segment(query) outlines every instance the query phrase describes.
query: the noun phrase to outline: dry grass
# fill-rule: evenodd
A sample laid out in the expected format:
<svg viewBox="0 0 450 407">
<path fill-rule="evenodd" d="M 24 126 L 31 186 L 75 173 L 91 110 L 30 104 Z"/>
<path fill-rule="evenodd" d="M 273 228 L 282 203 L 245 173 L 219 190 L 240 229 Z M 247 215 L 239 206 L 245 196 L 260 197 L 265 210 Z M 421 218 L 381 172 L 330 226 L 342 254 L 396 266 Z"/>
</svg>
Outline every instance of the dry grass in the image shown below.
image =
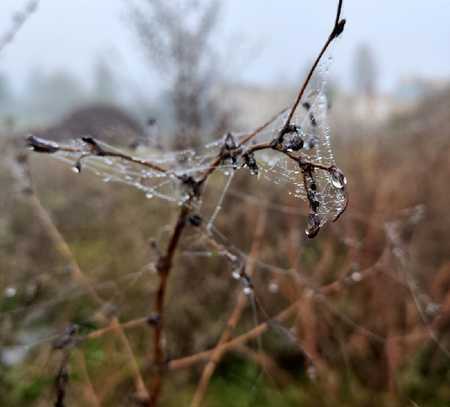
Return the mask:
<svg viewBox="0 0 450 407">
<path fill-rule="evenodd" d="M 449 94 L 429 101 L 408 117 L 398 118 L 393 124 L 362 139 L 352 135 L 342 138 L 337 153 L 349 180 L 351 203 L 347 214 L 314 241 L 302 240 L 303 215 L 297 201 L 255 179 L 237 176 L 216 226 L 245 252 L 252 252 L 252 242 L 258 245 L 253 281 L 261 303 L 272 317 L 282 312 L 283 327 L 292 327 L 291 334 L 280 333 L 276 324 L 263 325 L 254 331 L 253 318 L 247 307 L 238 326 L 229 332 L 235 340 L 219 339 L 236 304 L 241 287 L 229 278 L 228 266 L 220 256 L 196 258 L 186 252 L 197 248 L 192 230 L 182 239 L 167 297 L 166 343 L 169 360 L 163 405 L 187 404 L 205 363 L 214 359 L 218 364 L 203 373 L 202 383 L 212 382 L 206 392 L 205 405 L 221 405 L 231 392 L 238 403 L 249 398 L 260 405 L 288 405 L 302 401 L 306 405 L 404 405 L 411 399 L 419 405 L 442 405 L 449 395 L 446 387 L 449 362 L 450 275 L 448 197 L 450 121 L 442 106 L 450 100 Z M 152 332 L 145 319 L 150 315 L 149 300 L 157 292 L 156 276 L 150 272 L 135 275 L 154 255 L 148 245 L 148 238 L 167 239 L 159 233 L 172 218 L 172 210 L 123 187 L 105 185 L 87 176 L 75 177 L 71 171 L 42 157 L 34 157 L 32 166 L 37 192 L 63 240 L 69 246 L 61 251 L 48 223 L 41 222 L 37 203 L 12 192 L 13 181 L 3 169 L 2 216 L 2 270 L 15 270 L 2 275 L 2 288 L 18 283 L 17 303 L 2 299 L 2 344 L 14 344 L 23 333 L 30 336 L 38 328 L 47 333 L 62 331 L 69 322 L 78 323 L 88 339 L 80 343 L 70 357 L 70 377 L 66 396 L 68 405 L 128 405 L 136 392 L 136 375 L 147 378 L 154 370 L 148 358 Z M 59 358 L 48 341 L 32 348 L 22 363 L 1 371 L 2 402 L 7 405 L 47 405 L 54 397 L 50 384 L 58 369 Z M 102 307 L 65 270 L 71 256 L 104 303 Z M 253 240 L 260 213 L 267 217 L 264 234 Z M 264 331 L 262 350 L 249 340 Z M 197 353 L 214 347 L 217 342 L 224 347 L 211 353 Z M 304 377 L 314 365 L 316 380 Z M 278 273 L 266 263 L 292 272 Z M 213 178 L 212 185 L 220 188 L 220 178 Z M 124 336 L 114 334 L 120 325 Z M 247 372 L 254 365 L 257 373 Z"/>
</svg>

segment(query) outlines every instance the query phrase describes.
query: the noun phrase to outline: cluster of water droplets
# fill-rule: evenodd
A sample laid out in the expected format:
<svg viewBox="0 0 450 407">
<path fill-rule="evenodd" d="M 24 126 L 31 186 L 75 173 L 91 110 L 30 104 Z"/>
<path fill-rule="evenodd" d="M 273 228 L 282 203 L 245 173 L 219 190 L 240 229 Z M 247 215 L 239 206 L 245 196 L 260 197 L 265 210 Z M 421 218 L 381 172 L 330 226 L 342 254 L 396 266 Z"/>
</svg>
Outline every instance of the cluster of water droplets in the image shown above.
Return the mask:
<svg viewBox="0 0 450 407">
<path fill-rule="evenodd" d="M 345 188 L 347 181 L 342 171 L 338 169 L 331 145 L 331 136 L 328 118 L 329 103 L 326 92 L 327 79 L 332 57 L 327 56 L 316 71 L 306 90 L 303 98 L 295 113 L 291 122 L 292 131 L 284 135 L 281 147 L 287 151 L 301 155 L 304 160 L 331 169 L 327 171 L 319 168 L 314 168 L 314 190 L 306 191 L 301 168 L 288 157 L 275 151 L 267 150 L 258 153 L 257 159 L 260 175 L 270 182 L 281 185 L 288 194 L 299 199 L 308 200 L 314 195 L 313 199 L 320 204 L 308 220 L 309 224 L 314 227 L 317 223 L 319 228 L 326 223 L 335 219 L 343 210 L 346 204 Z M 290 109 L 286 109 L 268 128 L 263 131 L 253 140 L 254 144 L 269 142 L 278 136 L 286 123 Z"/>
<path fill-rule="evenodd" d="M 345 188 L 346 180 L 342 172 L 336 167 L 330 140 L 330 130 L 327 117 L 329 108 L 326 93 L 327 77 L 332 58 L 328 55 L 315 72 L 291 121 L 292 130 L 283 136 L 282 148 L 287 151 L 301 155 L 303 159 L 323 167 L 333 168 L 333 172 L 318 168 L 314 169 L 314 190 L 307 190 L 304 183 L 303 169 L 291 159 L 278 151 L 266 149 L 253 153 L 246 153 L 246 149 L 258 143 L 269 143 L 277 138 L 286 123 L 290 109 L 286 109 L 268 126 L 257 134 L 250 142 L 238 149 L 245 135 L 226 135 L 200 148 L 167 152 L 149 148 L 134 152 L 131 160 L 115 157 L 92 154 L 92 145 L 81 140 L 72 142 L 73 152 L 66 149 L 51 152 L 53 156 L 70 163 L 76 173 L 91 171 L 108 183 L 112 182 L 127 184 L 143 192 L 148 199 L 157 198 L 181 205 L 189 198 L 189 185 L 180 181 L 187 177 L 195 181 L 201 178 L 219 154 L 225 150 L 229 152 L 219 165 L 219 169 L 228 177 L 237 170 L 244 168 L 253 175 L 257 175 L 272 183 L 281 185 L 284 191 L 291 196 L 311 202 L 311 197 L 320 204 L 308 220 L 311 225 L 320 227 L 336 217 L 344 209 L 346 202 Z M 123 152 L 96 139 L 100 148 L 118 154 Z M 165 169 L 162 171 L 139 163 L 139 161 L 146 161 Z"/>
</svg>

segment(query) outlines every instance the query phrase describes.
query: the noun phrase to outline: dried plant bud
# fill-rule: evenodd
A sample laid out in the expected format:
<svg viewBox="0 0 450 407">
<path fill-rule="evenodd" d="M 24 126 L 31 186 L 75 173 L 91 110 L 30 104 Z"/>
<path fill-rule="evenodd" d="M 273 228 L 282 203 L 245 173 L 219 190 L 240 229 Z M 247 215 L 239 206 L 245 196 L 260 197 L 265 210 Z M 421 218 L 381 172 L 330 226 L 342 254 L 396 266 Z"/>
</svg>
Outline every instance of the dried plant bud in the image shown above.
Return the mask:
<svg viewBox="0 0 450 407">
<path fill-rule="evenodd" d="M 342 34 L 344 30 L 346 22 L 346 20 L 342 18 L 334 28 L 333 32 L 331 33 L 330 38 L 332 40 L 336 38 Z"/>
<path fill-rule="evenodd" d="M 60 350 L 71 346 L 74 345 L 76 337 L 79 331 L 79 326 L 75 324 L 72 324 L 67 327 L 64 331 L 62 335 L 53 342 L 53 347 L 54 349 L 58 349 Z"/>
<path fill-rule="evenodd" d="M 231 134 L 233 133 L 227 133 L 226 137 L 225 138 L 224 145 L 225 149 L 230 150 L 236 149 L 237 147 L 237 145 L 233 135 Z"/>
<path fill-rule="evenodd" d="M 259 172 L 259 168 L 256 161 L 253 153 L 247 153 L 243 155 L 244 162 L 244 166 L 248 167 L 252 175 L 257 175 Z"/>
<path fill-rule="evenodd" d="M 32 135 L 28 137 L 27 137 L 26 141 L 29 148 L 33 151 L 41 153 L 46 153 L 50 154 L 58 152 L 60 148 L 58 144 L 51 141 L 45 140 Z"/>
<path fill-rule="evenodd" d="M 307 237 L 311 239 L 315 237 L 319 233 L 320 229 L 321 220 L 319 215 L 315 213 L 311 213 L 308 217 L 307 222 L 307 227 L 305 231 L 306 238 Z"/>
<path fill-rule="evenodd" d="M 160 324 L 161 318 L 159 314 L 153 314 L 149 316 L 146 321 L 148 325 L 152 327 L 156 327 Z"/>
<path fill-rule="evenodd" d="M 331 182 L 334 187 L 338 189 L 344 189 L 347 183 L 347 180 L 344 174 L 340 169 L 335 166 L 331 166 L 333 167 L 330 167 L 329 171 L 331 178 Z"/>
<path fill-rule="evenodd" d="M 222 157 L 224 161 L 229 160 L 230 160 L 232 165 L 234 169 L 238 169 L 238 161 L 237 159 L 239 152 L 238 146 L 232 133 L 227 133 L 221 153 Z"/>
<path fill-rule="evenodd" d="M 183 184 L 187 187 L 189 196 L 198 197 L 200 194 L 200 184 L 191 176 L 185 174 L 180 177 L 180 178 Z"/>
<path fill-rule="evenodd" d="M 203 220 L 201 216 L 197 214 L 191 214 L 188 219 L 188 221 L 192 226 L 197 227 L 201 226 Z"/>
<path fill-rule="evenodd" d="M 311 178 L 314 171 L 314 168 L 312 164 L 306 161 L 300 156 L 299 158 L 298 156 L 298 163 L 303 173 Z"/>
<path fill-rule="evenodd" d="M 345 27 L 346 21 L 345 19 L 341 19 L 336 28 L 336 37 L 340 36 L 343 32 Z"/>
<path fill-rule="evenodd" d="M 92 154 L 99 155 L 97 156 L 101 156 L 105 155 L 105 153 L 103 149 L 94 138 L 90 137 L 82 137 L 82 141 L 89 145 L 91 145 L 90 146 L 92 150 Z"/>
</svg>

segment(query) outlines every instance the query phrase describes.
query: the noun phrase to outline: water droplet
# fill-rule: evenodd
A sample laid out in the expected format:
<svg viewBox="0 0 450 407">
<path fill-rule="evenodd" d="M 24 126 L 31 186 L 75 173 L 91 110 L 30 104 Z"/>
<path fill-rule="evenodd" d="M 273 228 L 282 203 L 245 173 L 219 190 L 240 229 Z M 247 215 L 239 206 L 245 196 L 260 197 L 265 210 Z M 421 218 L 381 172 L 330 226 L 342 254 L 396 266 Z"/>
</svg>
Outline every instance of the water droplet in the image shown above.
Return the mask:
<svg viewBox="0 0 450 407">
<path fill-rule="evenodd" d="M 312 213 L 308 216 L 307 227 L 305 233 L 308 238 L 314 238 L 318 233 L 320 229 L 320 226 L 321 220 L 318 214 L 314 213 Z"/>
<path fill-rule="evenodd" d="M 316 368 L 312 365 L 310 365 L 307 369 L 307 374 L 310 380 L 315 381 L 317 377 L 317 372 Z"/>
<path fill-rule="evenodd" d="M 300 135 L 299 134 L 295 134 L 287 144 L 286 147 L 288 151 L 298 151 L 302 149 L 304 144 L 304 142 Z"/>
<path fill-rule="evenodd" d="M 81 171 L 81 165 L 79 161 L 77 161 L 75 165 L 72 167 L 72 171 L 76 173 L 80 173 Z"/>
<path fill-rule="evenodd" d="M 279 290 L 279 285 L 275 282 L 271 282 L 269 285 L 269 291 L 272 293 L 277 293 Z"/>
<path fill-rule="evenodd" d="M 359 272 L 353 272 L 351 275 L 351 279 L 355 282 L 359 282 L 361 281 L 363 277 L 361 273 Z"/>
<path fill-rule="evenodd" d="M 241 277 L 240 272 L 236 271 L 233 271 L 232 273 L 232 277 L 237 280 L 239 280 Z"/>
<path fill-rule="evenodd" d="M 330 168 L 331 182 L 334 187 L 338 189 L 343 189 L 347 183 L 347 180 L 343 172 L 338 168 L 334 166 Z"/>
<path fill-rule="evenodd" d="M 5 297 L 10 298 L 15 297 L 17 293 L 17 289 L 15 287 L 9 286 L 11 287 L 7 287 L 4 292 Z"/>
<path fill-rule="evenodd" d="M 252 288 L 250 287 L 244 287 L 243 292 L 245 295 L 250 296 L 253 292 Z"/>
<path fill-rule="evenodd" d="M 314 297 L 315 293 L 313 289 L 309 288 L 305 290 L 305 294 L 306 298 L 310 298 Z"/>
<path fill-rule="evenodd" d="M 310 150 L 317 146 L 318 142 L 318 138 L 316 136 L 310 135 L 307 139 L 304 144 L 304 149 L 306 150 Z"/>
<path fill-rule="evenodd" d="M 428 305 L 427 303 L 426 310 L 427 314 L 432 315 L 436 314 L 439 310 L 440 309 L 440 305 L 435 303 L 429 303 Z"/>
</svg>

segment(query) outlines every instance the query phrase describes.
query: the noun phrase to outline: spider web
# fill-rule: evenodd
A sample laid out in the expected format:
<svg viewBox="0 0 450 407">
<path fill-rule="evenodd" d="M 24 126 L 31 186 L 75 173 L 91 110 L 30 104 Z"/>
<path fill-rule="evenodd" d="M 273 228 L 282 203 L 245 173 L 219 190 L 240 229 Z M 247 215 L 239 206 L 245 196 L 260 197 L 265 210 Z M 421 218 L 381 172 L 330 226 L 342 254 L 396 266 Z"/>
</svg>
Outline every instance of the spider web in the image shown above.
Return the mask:
<svg viewBox="0 0 450 407">
<path fill-rule="evenodd" d="M 226 142 L 226 135 L 199 148 L 168 152 L 146 148 L 133 158 L 137 160 L 144 159 L 164 168 L 166 172 L 155 170 L 116 157 L 82 156 L 89 153 L 89 146 L 81 140 L 82 134 L 79 139 L 69 143 L 77 152 L 59 151 L 50 156 L 69 164 L 76 173 L 89 171 L 107 183 L 122 183 L 142 191 L 148 199 L 160 199 L 175 205 L 182 205 L 189 197 L 189 192 L 180 181 L 181 176 L 199 177 L 208 169 Z M 305 147 L 301 153 L 306 160 L 325 166 L 335 165 L 335 161 L 330 142 L 330 131 L 327 117 L 329 108 L 326 93 L 327 76 L 333 59 L 329 53 L 315 72 L 306 90 L 305 97 L 293 118 L 292 123 L 302 129 L 302 137 Z M 223 246 L 218 255 L 235 265 L 231 270 L 231 276 L 240 282 L 245 293 L 249 295 L 254 321 L 258 321 L 255 294 L 248 281 L 237 273 L 242 261 L 255 261 L 258 270 L 273 274 L 293 275 L 293 270 L 281 268 L 249 257 L 243 250 L 237 247 L 214 226 L 232 183 L 235 172 L 248 171 L 243 162 L 230 162 L 226 161 L 221 162 L 218 169 L 225 179 L 224 185 L 210 214 L 206 228 L 210 236 Z M 68 304 L 87 295 L 86 289 L 73 282 L 62 290 L 57 289 L 58 294 L 31 308 L 26 305 L 16 307 L 12 310 L 3 312 L 0 317 L 9 318 L 25 313 L 24 327 L 27 339 L 19 335 L 17 339 L 20 344 L 15 344 L 4 351 L 4 358 L 10 359 L 9 354 L 18 356 L 35 346 L 58 338 L 59 333 L 36 332 L 30 337 L 27 325 L 63 304 Z M 277 184 L 287 194 L 301 200 L 307 199 L 300 168 L 287 157 L 275 151 L 268 150 L 257 153 L 258 175 L 253 174 L 255 180 L 262 178 L 271 183 Z M 322 203 L 318 212 L 323 224 L 335 218 L 345 205 L 345 197 L 341 189 L 334 186 L 330 174 L 325 171 L 318 171 L 316 178 L 318 196 Z M 123 275 L 119 279 L 91 284 L 95 290 L 112 289 L 114 293 L 102 307 L 117 306 L 122 291 L 139 283 L 144 277 L 148 278 L 155 274 L 155 262 L 149 262 L 138 271 Z M 289 108 L 287 108 L 253 138 L 248 146 L 270 142 L 279 134 L 287 119 Z M 4 293 L 5 298 L 13 299 L 23 294 L 16 289 L 23 283 L 11 281 Z M 191 256 L 210 256 L 214 253 L 206 248 L 197 252 L 189 250 L 183 254 Z M 43 277 L 50 272 L 54 277 L 67 278 L 69 270 L 42 272 Z M 110 151 L 120 153 L 121 150 L 96 139 L 99 146 Z M 233 134 L 236 144 L 247 138 L 248 133 Z M 194 203 L 199 210 L 203 202 L 199 201 Z M 269 290 L 276 291 L 275 283 Z M 34 278 L 39 282 L 39 276 Z"/>
<path fill-rule="evenodd" d="M 226 142 L 227 135 L 196 149 L 168 152 L 148 148 L 141 150 L 133 159 L 144 159 L 161 166 L 168 171 L 162 172 L 142 167 L 135 163 L 112 157 L 88 156 L 79 161 L 80 152 L 59 151 L 51 155 L 73 166 L 75 172 L 87 170 L 92 172 L 108 183 L 125 183 L 143 192 L 147 198 L 158 198 L 176 204 L 182 204 L 188 197 L 188 192 L 179 181 L 180 177 L 185 176 L 200 178 L 220 152 Z M 331 134 L 328 122 L 328 112 L 329 106 L 326 93 L 328 75 L 332 60 L 333 46 L 316 70 L 306 90 L 305 95 L 291 122 L 301 130 L 300 136 L 304 145 L 300 155 L 310 162 L 329 167 L 336 164 L 331 145 Z M 287 157 L 275 151 L 265 150 L 255 154 L 258 167 L 258 175 L 271 183 L 278 184 L 286 194 L 302 200 L 307 200 L 301 169 Z M 321 204 L 317 212 L 321 220 L 321 226 L 334 219 L 345 208 L 346 200 L 344 192 L 340 185 L 335 184 L 329 172 L 318 169 L 315 175 L 317 187 L 315 194 Z M 261 143 L 268 143 L 277 137 L 287 120 L 289 109 L 285 109 L 282 113 L 278 114 L 270 124 L 254 136 L 246 148 Z M 222 161 L 217 168 L 226 176 L 233 172 L 247 170 L 241 156 L 236 162 Z M 70 144 L 87 155 L 90 147 L 81 141 L 75 140 Z M 95 140 L 103 148 L 120 154 L 120 150 L 101 141 Z M 237 145 L 246 138 L 246 133 L 233 134 L 233 139 Z"/>
</svg>

